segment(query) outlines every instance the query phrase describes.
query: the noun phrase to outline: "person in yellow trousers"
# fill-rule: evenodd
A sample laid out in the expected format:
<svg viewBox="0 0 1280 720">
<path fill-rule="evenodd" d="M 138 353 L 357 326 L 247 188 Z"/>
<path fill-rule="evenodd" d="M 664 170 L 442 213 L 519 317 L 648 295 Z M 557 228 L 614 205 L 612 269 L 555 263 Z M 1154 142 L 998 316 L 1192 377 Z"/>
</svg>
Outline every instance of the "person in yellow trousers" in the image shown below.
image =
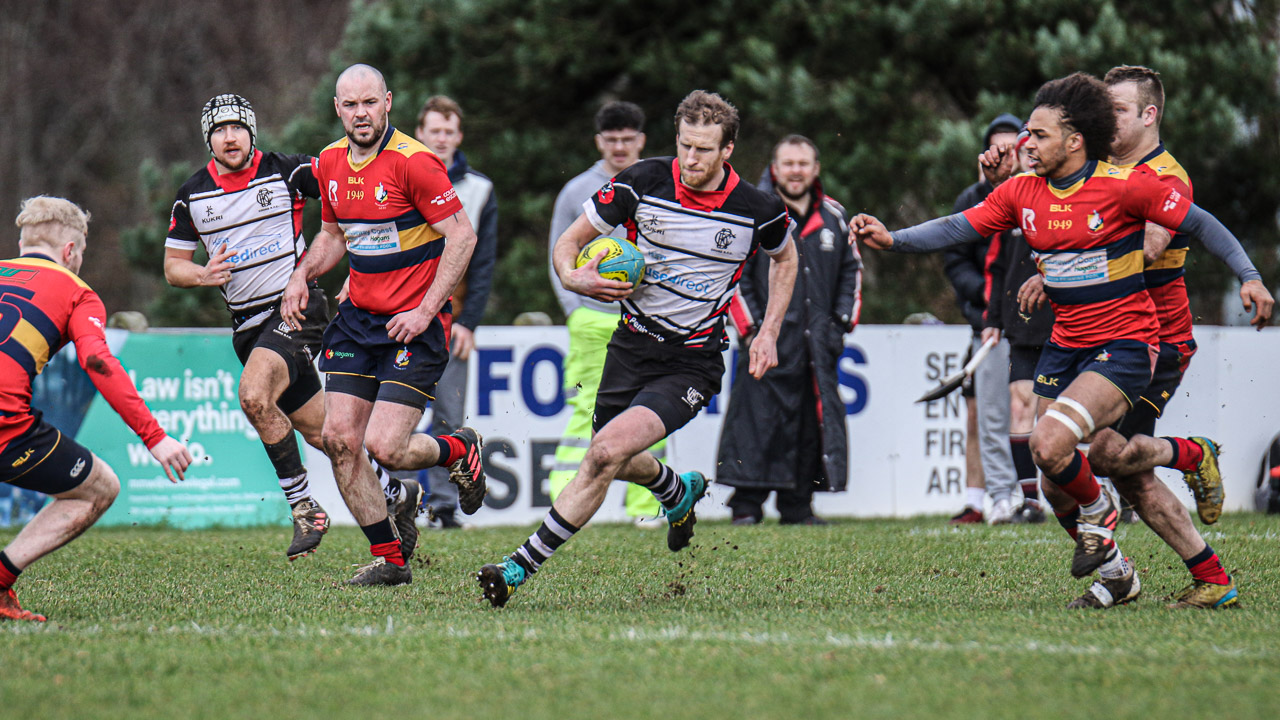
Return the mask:
<svg viewBox="0 0 1280 720">
<path fill-rule="evenodd" d="M 564 384 L 567 402 L 574 410 L 558 444 L 553 468 L 549 476 L 549 491 L 553 502 L 572 479 L 584 457 L 591 438 L 591 420 L 606 354 L 606 346 L 619 321 L 619 310 L 616 303 L 606 303 L 565 290 L 551 267 L 552 284 L 567 319 L 570 343 L 564 362 Z M 582 213 L 584 201 L 619 173 L 638 161 L 645 143 L 643 111 L 632 102 L 609 102 L 597 112 L 595 141 L 602 158 L 566 184 L 556 198 L 550 234 L 550 247 Z M 627 486 L 626 513 L 645 527 L 659 527 L 660 523 L 642 524 L 642 520 L 659 516 L 660 504 L 648 489 L 633 484 Z M 666 439 L 649 448 L 656 458 L 665 462 Z M 613 235 L 623 237 L 621 229 L 615 229 Z"/>
</svg>

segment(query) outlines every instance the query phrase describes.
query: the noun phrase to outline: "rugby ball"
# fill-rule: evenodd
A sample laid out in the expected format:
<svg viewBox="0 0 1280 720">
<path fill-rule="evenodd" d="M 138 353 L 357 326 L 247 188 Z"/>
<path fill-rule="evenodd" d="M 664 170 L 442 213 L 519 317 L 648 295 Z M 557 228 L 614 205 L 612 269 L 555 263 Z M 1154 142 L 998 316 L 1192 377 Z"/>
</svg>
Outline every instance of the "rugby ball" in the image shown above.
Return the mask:
<svg viewBox="0 0 1280 720">
<path fill-rule="evenodd" d="M 628 282 L 637 287 L 643 275 L 645 263 L 643 255 L 632 242 L 611 237 L 601 237 L 590 242 L 584 246 L 577 257 L 576 267 L 581 267 L 587 264 L 602 251 L 606 252 L 598 266 L 600 276 L 607 279 Z"/>
</svg>

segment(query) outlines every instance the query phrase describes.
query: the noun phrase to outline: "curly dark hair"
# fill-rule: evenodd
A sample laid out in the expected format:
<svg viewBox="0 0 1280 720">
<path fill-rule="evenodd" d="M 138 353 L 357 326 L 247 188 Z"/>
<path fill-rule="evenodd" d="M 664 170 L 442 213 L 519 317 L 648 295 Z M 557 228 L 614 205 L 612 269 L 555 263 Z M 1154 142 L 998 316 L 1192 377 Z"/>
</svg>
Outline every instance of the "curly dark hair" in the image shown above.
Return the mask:
<svg viewBox="0 0 1280 720">
<path fill-rule="evenodd" d="M 1047 82 L 1037 92 L 1034 103 L 1035 108 L 1044 107 L 1060 110 L 1063 127 L 1073 132 L 1080 132 L 1084 140 L 1086 155 L 1089 160 L 1106 160 L 1110 155 L 1117 124 L 1112 98 L 1106 85 L 1093 75 L 1078 72 L 1068 76 Z"/>
</svg>

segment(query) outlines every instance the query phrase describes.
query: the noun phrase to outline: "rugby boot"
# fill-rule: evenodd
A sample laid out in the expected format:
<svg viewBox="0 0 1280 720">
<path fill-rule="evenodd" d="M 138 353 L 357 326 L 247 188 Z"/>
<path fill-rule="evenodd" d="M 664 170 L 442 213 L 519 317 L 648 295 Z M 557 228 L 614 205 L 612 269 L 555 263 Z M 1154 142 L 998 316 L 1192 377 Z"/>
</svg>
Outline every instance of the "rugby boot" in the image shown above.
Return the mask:
<svg viewBox="0 0 1280 720">
<path fill-rule="evenodd" d="M 486 478 L 481 461 L 483 443 L 482 436 L 471 427 L 462 427 L 450 435 L 461 440 L 465 447 L 464 456 L 449 466 L 450 474 L 450 481 L 458 486 L 459 506 L 466 515 L 474 514 L 482 506 L 486 491 Z"/>
<path fill-rule="evenodd" d="M 1040 524 L 1046 522 L 1046 515 L 1039 502 L 1028 500 L 1023 502 L 1021 506 L 1014 511 L 1013 520 L 1014 524 Z"/>
<path fill-rule="evenodd" d="M 359 568 L 356 575 L 345 583 L 349 585 L 362 586 L 371 586 L 378 585 L 393 586 L 412 583 L 412 573 L 409 565 L 399 566 L 388 562 L 382 557 L 376 557 L 372 562 Z"/>
<path fill-rule="evenodd" d="M 292 509 L 291 514 L 294 531 L 292 541 L 287 551 L 287 558 L 291 561 L 315 552 L 330 524 L 329 517 L 322 507 L 310 497 L 299 502 Z"/>
<path fill-rule="evenodd" d="M 0 620 L 18 620 L 23 621 L 46 622 L 46 617 L 23 609 L 20 605 L 14 590 L 10 587 L 4 594 L 0 594 Z"/>
<path fill-rule="evenodd" d="M 667 539 L 669 550 L 677 552 L 690 544 L 696 522 L 694 506 L 706 493 L 707 483 L 705 476 L 701 472 L 694 471 L 682 473 L 679 477 L 685 488 L 685 496 L 675 507 L 665 509 L 668 522 L 668 530 Z"/>
<path fill-rule="evenodd" d="M 480 583 L 484 599 L 488 600 L 492 607 L 503 607 L 518 588 L 522 584 L 528 579 L 528 573 L 513 557 L 497 564 L 488 564 L 482 567 L 477 574 L 477 579 Z"/>
<path fill-rule="evenodd" d="M 1234 606 L 1238 603 L 1238 593 L 1234 580 L 1229 578 L 1230 582 L 1225 585 L 1216 584 L 1198 580 L 1180 590 L 1169 599 L 1174 601 L 1167 606 L 1171 608 L 1192 608 L 1213 609 Z"/>
<path fill-rule="evenodd" d="M 1225 495 L 1217 456 L 1221 453 L 1221 446 L 1208 438 L 1195 436 L 1187 438 L 1201 447 L 1204 456 L 1194 472 L 1184 472 L 1183 478 L 1192 491 L 1196 502 L 1198 515 L 1204 524 L 1215 524 L 1220 517 Z"/>
<path fill-rule="evenodd" d="M 388 514 L 392 521 L 401 542 L 401 553 L 407 563 L 411 559 L 417 544 L 419 533 L 415 520 L 419 512 L 420 504 L 424 491 L 418 480 L 401 480 L 403 488 L 403 494 L 398 502 L 388 499 Z"/>
<path fill-rule="evenodd" d="M 970 524 L 980 524 L 984 523 L 984 518 L 983 513 L 979 510 L 966 506 L 961 512 L 950 518 L 949 524 L 953 525 Z"/>
<path fill-rule="evenodd" d="M 1105 506 L 1096 513 L 1086 514 L 1081 510 L 1077 524 L 1077 539 L 1071 567 L 1071 572 L 1074 577 L 1081 578 L 1089 576 L 1104 562 L 1114 544 L 1113 535 L 1118 523 L 1119 515 L 1115 498 L 1105 486 L 1101 495 L 1106 501 Z"/>
<path fill-rule="evenodd" d="M 1141 592 L 1141 584 L 1135 570 L 1131 569 L 1128 574 L 1120 578 L 1109 579 L 1105 578 L 1095 581 L 1083 595 L 1070 602 L 1066 607 L 1070 609 L 1104 609 L 1128 603 L 1137 599 Z"/>
</svg>

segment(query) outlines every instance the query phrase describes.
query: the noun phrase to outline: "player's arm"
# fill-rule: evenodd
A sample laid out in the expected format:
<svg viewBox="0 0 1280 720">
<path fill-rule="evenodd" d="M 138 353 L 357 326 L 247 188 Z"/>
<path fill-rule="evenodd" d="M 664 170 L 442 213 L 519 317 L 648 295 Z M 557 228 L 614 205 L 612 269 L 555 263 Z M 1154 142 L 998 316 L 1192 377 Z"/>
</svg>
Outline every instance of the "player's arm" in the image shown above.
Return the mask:
<svg viewBox="0 0 1280 720">
<path fill-rule="evenodd" d="M 1144 240 L 1144 265 L 1150 265 L 1160 258 L 1172 240 L 1172 233 L 1167 229 L 1153 223 L 1148 222 L 1145 227 Z"/>
<path fill-rule="evenodd" d="M 959 244 L 981 240 L 984 236 L 977 231 L 963 212 L 929 221 L 925 223 L 890 233 L 877 218 L 866 214 L 855 216 L 851 222 L 851 235 L 876 249 L 898 252 L 921 253 L 933 252 Z"/>
<path fill-rule="evenodd" d="M 557 240 L 553 252 L 554 269 L 564 288 L 573 292 L 607 302 L 619 300 L 628 296 L 632 290 L 632 283 L 607 279 L 600 276 L 598 266 L 606 251 L 602 251 L 581 267 L 575 267 L 577 256 L 583 246 L 601 234 L 586 213 L 577 218 Z"/>
<path fill-rule="evenodd" d="M 308 283 L 336 266 L 346 251 L 345 237 L 338 223 L 325 221 L 304 257 L 292 274 L 283 293 L 280 307 L 282 319 L 296 330 L 302 329 L 303 313 L 307 305 Z"/>
<path fill-rule="evenodd" d="M 444 236 L 446 244 L 433 280 L 418 307 L 396 315 L 387 324 L 388 337 L 399 342 L 406 342 L 425 331 L 449 298 L 465 272 L 475 247 L 477 238 L 472 223 L 460 205 L 455 213 L 430 224 L 432 229 Z"/>
<path fill-rule="evenodd" d="M 176 440 L 166 435 L 137 392 L 125 371 L 108 347 L 102 327 L 105 311 L 100 299 L 91 291 L 85 290 L 82 298 L 76 304 L 68 323 L 68 330 L 75 345 L 78 361 L 96 388 L 112 408 L 140 438 L 173 482 L 184 478 L 184 472 L 193 460 L 186 447 Z"/>
<path fill-rule="evenodd" d="M 164 274 L 167 281 L 171 286 L 182 288 L 225 285 L 230 279 L 234 266 L 229 260 L 234 254 L 229 248 L 229 243 L 224 243 L 209 259 L 204 266 L 193 261 L 195 250 L 178 249 L 166 246 L 164 261 Z"/>
<path fill-rule="evenodd" d="M 1255 312 L 1250 323 L 1260 330 L 1269 324 L 1274 305 L 1274 299 L 1261 280 L 1261 276 L 1252 263 L 1236 237 L 1211 214 L 1191 203 L 1190 207 L 1177 230 L 1199 240 L 1209 252 L 1222 261 L 1234 272 L 1241 283 L 1240 295 L 1244 309 L 1248 312 Z"/>
<path fill-rule="evenodd" d="M 556 269 L 554 259 L 557 240 L 581 214 L 581 205 L 569 198 L 570 186 L 566 186 L 556 198 L 549 235 L 547 252 L 549 275 L 552 287 L 561 306 L 566 318 L 584 304 L 581 296 L 564 288 Z"/>
<path fill-rule="evenodd" d="M 776 343 L 782 322 L 791 298 L 798 266 L 798 256 L 794 244 L 788 238 L 780 250 L 770 254 L 768 301 L 765 313 L 750 347 L 749 356 L 749 373 L 758 380 L 770 369 L 777 365 Z"/>
</svg>

